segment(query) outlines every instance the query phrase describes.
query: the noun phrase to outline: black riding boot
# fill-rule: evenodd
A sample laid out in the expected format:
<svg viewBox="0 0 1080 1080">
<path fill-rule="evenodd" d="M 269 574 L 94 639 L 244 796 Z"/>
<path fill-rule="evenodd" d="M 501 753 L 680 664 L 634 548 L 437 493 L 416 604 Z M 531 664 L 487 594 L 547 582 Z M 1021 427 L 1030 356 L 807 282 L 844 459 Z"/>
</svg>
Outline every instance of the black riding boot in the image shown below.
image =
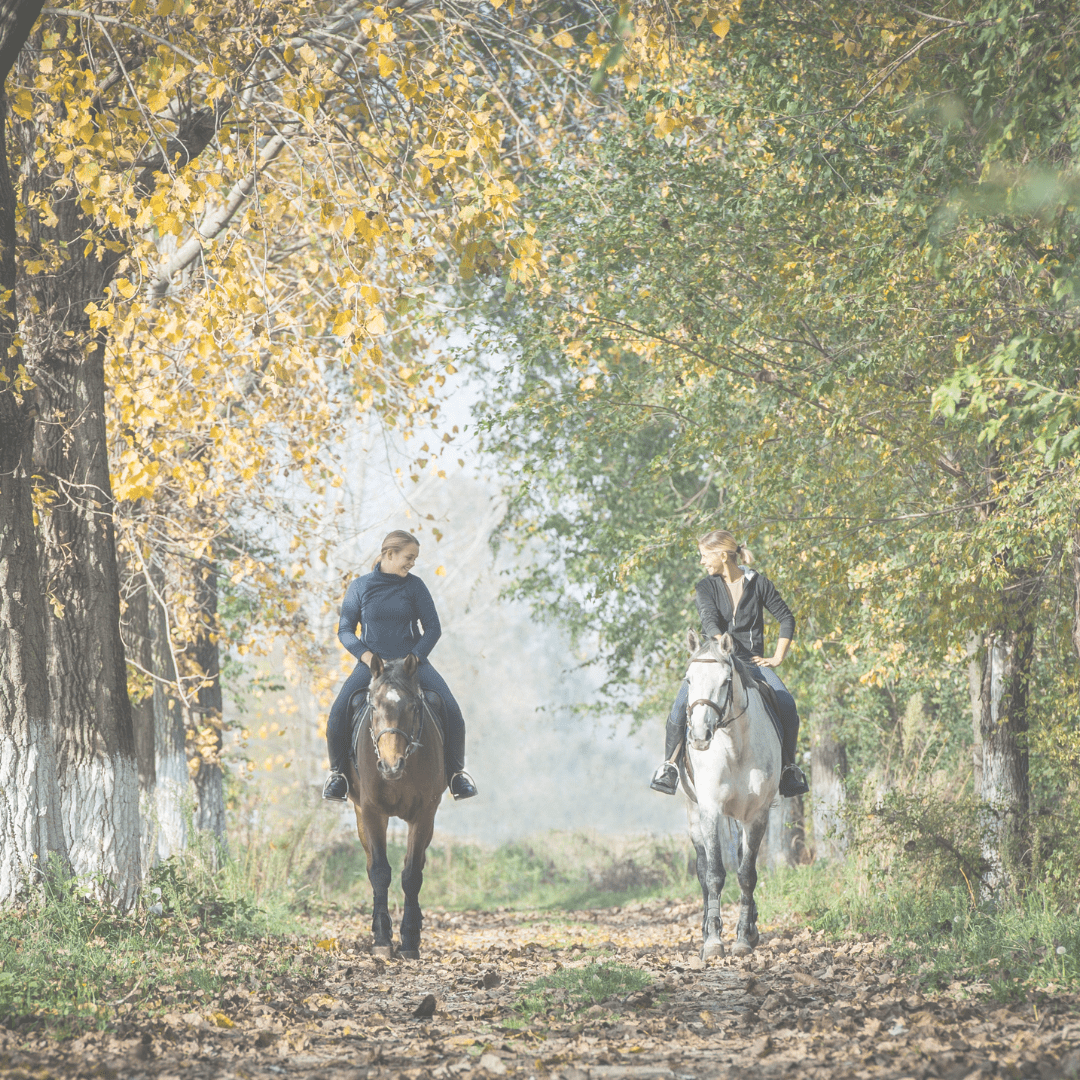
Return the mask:
<svg viewBox="0 0 1080 1080">
<path fill-rule="evenodd" d="M 799 718 L 797 714 L 793 716 L 783 714 L 780 718 L 783 729 L 782 752 L 782 768 L 778 794 L 784 797 L 795 797 L 805 794 L 809 791 L 809 786 L 803 772 L 795 763 L 797 752 L 798 733 L 800 724 Z"/>
<path fill-rule="evenodd" d="M 351 726 L 351 710 L 347 707 L 340 709 L 332 710 L 327 725 L 327 743 L 330 773 L 324 785 L 322 796 L 324 800 L 344 802 L 348 800 L 349 786 L 346 774 L 349 751 L 349 738 Z"/>
<path fill-rule="evenodd" d="M 650 783 L 651 788 L 665 794 L 674 795 L 678 789 L 679 773 L 674 759 L 685 737 L 686 723 L 685 701 L 680 703 L 681 691 L 665 725 L 665 759 L 654 773 Z"/>
<path fill-rule="evenodd" d="M 465 726 L 463 720 L 455 721 L 448 717 L 446 723 L 446 738 L 444 750 L 444 762 L 448 787 L 456 802 L 476 796 L 478 791 L 472 779 L 464 772 Z"/>
</svg>

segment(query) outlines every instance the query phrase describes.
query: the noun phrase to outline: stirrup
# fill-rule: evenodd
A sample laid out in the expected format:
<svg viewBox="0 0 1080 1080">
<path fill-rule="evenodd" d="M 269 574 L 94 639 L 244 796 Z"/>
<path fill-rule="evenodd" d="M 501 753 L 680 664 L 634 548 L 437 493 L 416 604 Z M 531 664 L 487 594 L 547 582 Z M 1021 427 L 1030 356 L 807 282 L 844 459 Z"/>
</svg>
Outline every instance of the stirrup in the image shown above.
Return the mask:
<svg viewBox="0 0 1080 1080">
<path fill-rule="evenodd" d="M 809 792 L 809 785 L 802 770 L 793 763 L 783 767 L 779 784 L 779 793 L 782 797 L 791 798 L 800 796 Z"/>
<path fill-rule="evenodd" d="M 457 772 L 451 776 L 448 786 L 451 794 L 455 801 L 459 801 L 474 797 L 479 793 L 471 776 L 462 770 Z"/>
<path fill-rule="evenodd" d="M 347 802 L 350 788 L 347 777 L 340 772 L 332 771 L 325 782 L 322 792 L 322 797 L 324 801 Z"/>
<path fill-rule="evenodd" d="M 679 771 L 672 761 L 664 761 L 654 773 L 650 783 L 652 789 L 668 795 L 675 795 L 678 789 L 679 781 Z"/>
</svg>

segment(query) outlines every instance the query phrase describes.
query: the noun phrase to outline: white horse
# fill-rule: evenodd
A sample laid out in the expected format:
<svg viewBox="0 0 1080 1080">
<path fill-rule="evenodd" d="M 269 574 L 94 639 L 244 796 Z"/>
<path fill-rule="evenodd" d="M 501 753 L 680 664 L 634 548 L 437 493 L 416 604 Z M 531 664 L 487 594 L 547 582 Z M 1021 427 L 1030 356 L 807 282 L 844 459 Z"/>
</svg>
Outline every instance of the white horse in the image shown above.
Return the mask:
<svg viewBox="0 0 1080 1080">
<path fill-rule="evenodd" d="M 697 853 L 697 871 L 704 899 L 702 960 L 724 955 L 720 898 L 726 877 L 725 862 L 736 863 L 741 903 L 733 955 L 747 956 L 758 943 L 757 912 L 753 895 L 757 880 L 756 858 L 778 790 L 781 768 L 781 746 L 758 686 L 748 687 L 733 659 L 734 642 L 729 634 L 701 643 L 692 630 L 687 638 L 692 654 L 688 665 L 689 695 L 686 756 L 689 760 L 689 776 L 684 758 L 680 763 L 691 837 Z M 733 821 L 742 827 L 738 837 Z"/>
</svg>

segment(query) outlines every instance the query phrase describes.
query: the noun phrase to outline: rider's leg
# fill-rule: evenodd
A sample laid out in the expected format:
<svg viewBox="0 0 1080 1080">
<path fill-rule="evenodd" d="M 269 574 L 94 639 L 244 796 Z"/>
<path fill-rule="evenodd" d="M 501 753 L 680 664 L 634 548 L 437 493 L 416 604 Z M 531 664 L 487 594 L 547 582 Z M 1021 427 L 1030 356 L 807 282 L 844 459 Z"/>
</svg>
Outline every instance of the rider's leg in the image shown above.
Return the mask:
<svg viewBox="0 0 1080 1080">
<path fill-rule="evenodd" d="M 800 722 L 796 702 L 774 668 L 754 667 L 753 673 L 768 683 L 774 691 L 778 700 L 783 737 L 781 750 L 782 764 L 780 787 L 780 795 L 787 797 L 792 797 L 806 793 L 809 789 L 805 776 L 795 763 L 797 754 L 798 736 Z"/>
<path fill-rule="evenodd" d="M 681 684 L 667 721 L 665 733 L 665 758 L 653 775 L 650 785 L 653 789 L 668 794 L 675 794 L 678 783 L 678 770 L 674 762 L 685 738 L 686 722 L 686 709 L 688 701 L 689 683 L 684 679 Z"/>
<path fill-rule="evenodd" d="M 417 670 L 417 679 L 422 689 L 436 692 L 444 702 L 445 725 L 444 761 L 448 785 L 455 800 L 470 798 L 478 793 L 473 781 L 464 771 L 465 743 L 465 724 L 460 707 L 443 678 L 429 662 L 423 662 Z"/>
<path fill-rule="evenodd" d="M 371 682 L 371 673 L 367 665 L 359 661 L 343 685 L 330 711 L 326 734 L 330 773 L 323 790 L 323 798 L 333 801 L 342 801 L 347 798 L 348 790 L 347 780 L 350 727 L 349 701 L 355 692 L 366 688 Z"/>
</svg>

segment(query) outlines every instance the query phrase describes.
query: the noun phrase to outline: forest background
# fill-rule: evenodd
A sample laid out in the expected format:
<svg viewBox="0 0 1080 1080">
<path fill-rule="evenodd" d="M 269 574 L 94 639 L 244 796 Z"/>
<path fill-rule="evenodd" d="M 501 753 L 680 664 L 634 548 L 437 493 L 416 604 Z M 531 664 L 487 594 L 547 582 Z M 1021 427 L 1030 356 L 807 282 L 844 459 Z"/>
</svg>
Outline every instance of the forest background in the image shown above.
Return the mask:
<svg viewBox="0 0 1080 1080">
<path fill-rule="evenodd" d="M 595 710 L 655 719 L 678 678 L 700 533 L 721 523 L 747 542 L 800 617 L 799 636 L 784 674 L 801 704 L 817 808 L 787 807 L 785 859 L 846 855 L 864 883 L 905 876 L 987 915 L 1034 897 L 1053 918 L 1076 914 L 1080 813 L 1075 777 L 1080 709 L 1080 399 L 1077 387 L 1077 5 L 1068 3 L 901 4 L 435 3 L 86 4 L 64 9 L 8 0 L 0 6 L 0 73 L 6 77 L 0 204 L 5 343 L 0 394 L 0 827 L 0 896 L 18 901 L 51 864 L 125 910 L 136 906 L 146 874 L 206 833 L 226 841 L 229 797 L 242 802 L 241 776 L 224 772 L 225 680 L 250 689 L 262 652 L 333 681 L 337 656 L 324 631 L 347 571 L 332 555 L 349 530 L 339 490 L 355 468 L 355 430 L 395 433 L 415 464 L 396 464 L 406 488 L 455 459 L 464 423 L 439 422 L 447 387 L 471 373 L 486 470 L 506 496 L 494 533 L 514 596 L 555 621 L 602 674 Z M 440 543 L 440 522 L 420 519 L 417 534 Z"/>
</svg>

